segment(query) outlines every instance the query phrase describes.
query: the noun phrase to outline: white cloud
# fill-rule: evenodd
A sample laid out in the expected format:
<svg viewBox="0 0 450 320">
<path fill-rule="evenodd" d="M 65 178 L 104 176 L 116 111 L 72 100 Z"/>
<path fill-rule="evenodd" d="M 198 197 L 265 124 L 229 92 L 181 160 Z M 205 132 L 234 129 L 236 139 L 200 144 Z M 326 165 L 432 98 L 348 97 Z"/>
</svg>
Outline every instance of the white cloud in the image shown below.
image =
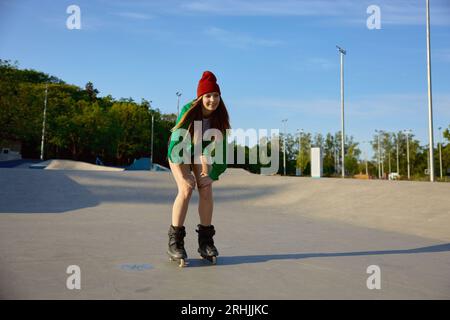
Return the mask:
<svg viewBox="0 0 450 320">
<path fill-rule="evenodd" d="M 188 2 L 184 1 L 180 3 L 177 11 L 181 13 L 185 12 L 201 14 L 210 14 L 226 16 L 300 16 L 333 17 L 339 18 L 341 23 L 346 23 L 364 25 L 368 17 L 366 10 L 369 5 L 376 5 L 380 7 L 381 13 L 382 25 L 425 25 L 425 1 L 397 0 L 352 0 L 317 0 L 313 1 L 309 0 L 252 0 L 248 1 L 238 0 L 196 0 Z M 431 24 L 445 26 L 450 24 L 450 6 L 447 0 L 435 0 L 430 4 L 431 18 Z"/>
<path fill-rule="evenodd" d="M 274 47 L 283 44 L 283 42 L 278 40 L 272 40 L 255 37 L 246 34 L 228 31 L 226 30 L 214 27 L 211 27 L 204 31 L 206 32 L 204 33 L 214 38 L 218 41 L 228 46 L 236 48 L 245 48 L 257 46 L 268 47 Z"/>
<path fill-rule="evenodd" d="M 348 0 L 339 1 L 323 0 L 309 1 L 311 0 L 285 0 L 279 1 L 257 0 L 244 1 L 236 0 L 197 0 L 181 4 L 181 8 L 194 12 L 203 13 L 213 13 L 222 15 L 243 16 L 297 16 L 320 15 L 338 15 L 343 13 L 353 4 Z"/>
<path fill-rule="evenodd" d="M 406 93 L 377 95 L 375 94 L 358 97 L 347 97 L 345 103 L 345 124 L 347 135 L 352 135 L 357 140 L 370 140 L 376 128 L 392 132 L 396 132 L 408 128 L 412 129 L 417 139 L 425 144 L 428 138 L 428 109 L 426 91 L 424 94 Z M 227 105 L 237 111 L 247 109 L 244 113 L 256 114 L 255 116 L 246 118 L 239 121 L 239 125 L 246 128 L 253 127 L 281 127 L 281 119 L 288 118 L 288 132 L 293 133 L 298 128 L 303 128 L 308 132 L 337 132 L 340 128 L 340 113 L 341 109 L 339 96 L 334 99 L 325 98 L 295 99 L 269 98 L 263 97 L 240 99 L 227 99 Z M 450 123 L 450 94 L 434 93 L 433 98 L 433 115 L 435 140 L 438 136 L 438 127 L 447 127 Z M 271 116 L 264 117 L 258 114 Z"/>
<path fill-rule="evenodd" d="M 118 16 L 122 17 L 137 20 L 148 20 L 153 19 L 153 16 L 149 15 L 149 14 L 133 12 L 116 12 L 112 14 Z"/>
<path fill-rule="evenodd" d="M 248 99 L 236 100 L 231 101 L 236 108 L 251 108 L 260 109 L 262 108 L 270 110 L 283 111 L 302 113 L 308 113 L 313 112 L 324 115 L 334 115 L 339 113 L 339 100 L 325 99 L 284 99 L 260 97 Z"/>
<path fill-rule="evenodd" d="M 428 109 L 428 102 L 426 93 L 423 94 L 399 94 L 377 95 L 366 96 L 358 99 L 353 99 L 349 101 L 349 108 L 350 112 L 357 116 L 366 117 L 376 116 L 381 117 L 392 116 L 400 118 L 416 118 L 418 114 L 422 114 L 427 115 Z M 441 94 L 433 93 L 433 106 L 434 114 L 446 117 L 450 120 L 450 95 L 446 94 Z"/>
<path fill-rule="evenodd" d="M 133 1 L 101 0 L 106 6 L 115 8 L 130 13 L 129 18 L 142 19 L 151 18 L 153 14 L 168 16 L 244 16 L 279 17 L 314 17 L 327 19 L 317 19 L 317 23 L 321 24 L 366 26 L 366 21 L 369 16 L 366 11 L 368 6 L 373 5 L 379 6 L 381 10 L 381 20 L 382 28 L 386 25 L 397 25 L 401 26 L 416 25 L 425 25 L 425 0 L 417 0 L 319 0 L 195 0 Z M 449 0 L 433 0 L 430 5 L 431 15 L 431 24 L 437 26 L 450 26 L 450 7 Z"/>
<path fill-rule="evenodd" d="M 332 61 L 328 59 L 320 58 L 310 58 L 306 60 L 306 66 L 311 67 L 313 68 L 318 67 L 324 70 L 328 70 L 336 68 L 339 66 L 339 63 L 335 61 Z"/>
<path fill-rule="evenodd" d="M 381 8 L 382 12 L 382 23 L 398 25 L 425 25 L 426 21 L 426 10 L 425 1 L 396 0 L 398 1 L 384 1 Z M 448 17 L 450 16 L 450 7 L 447 0 L 439 0 L 437 1 L 431 1 L 430 8 L 430 24 L 444 26 L 450 24 Z"/>
<path fill-rule="evenodd" d="M 347 97 L 345 101 L 345 110 L 347 115 L 364 118 L 393 116 L 397 117 L 416 117 L 418 113 L 427 113 L 428 107 L 426 94 L 407 94 L 402 93 L 398 94 L 368 95 L 355 98 Z M 305 114 L 336 115 L 340 115 L 340 98 L 334 99 L 316 98 L 318 99 L 283 99 L 259 97 L 258 98 L 237 100 L 231 102 L 238 108 L 242 107 L 251 108 L 264 108 Z M 450 94 L 434 94 L 433 99 L 433 103 L 434 111 L 441 116 L 447 117 L 450 122 Z"/>
</svg>

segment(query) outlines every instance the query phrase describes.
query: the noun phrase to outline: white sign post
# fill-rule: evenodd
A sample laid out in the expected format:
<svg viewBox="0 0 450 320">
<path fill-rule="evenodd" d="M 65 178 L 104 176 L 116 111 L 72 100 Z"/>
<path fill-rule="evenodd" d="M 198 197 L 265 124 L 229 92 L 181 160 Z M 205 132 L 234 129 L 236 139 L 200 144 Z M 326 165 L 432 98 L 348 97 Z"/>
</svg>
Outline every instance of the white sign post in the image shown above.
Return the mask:
<svg viewBox="0 0 450 320">
<path fill-rule="evenodd" d="M 317 147 L 313 147 L 312 149 L 311 147 L 311 177 L 314 178 L 318 178 L 322 177 L 323 173 L 323 167 L 322 152 L 321 148 Z"/>
</svg>

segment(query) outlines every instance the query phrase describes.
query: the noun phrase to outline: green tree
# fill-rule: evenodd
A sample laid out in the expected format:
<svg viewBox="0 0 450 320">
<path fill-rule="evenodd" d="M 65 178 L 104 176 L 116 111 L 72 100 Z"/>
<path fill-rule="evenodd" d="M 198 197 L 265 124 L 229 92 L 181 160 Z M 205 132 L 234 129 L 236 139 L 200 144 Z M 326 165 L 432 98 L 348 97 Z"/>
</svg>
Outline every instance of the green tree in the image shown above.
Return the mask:
<svg viewBox="0 0 450 320">
<path fill-rule="evenodd" d="M 97 100 L 96 99 L 99 92 L 96 88 L 95 90 L 93 83 L 89 81 L 85 86 L 85 90 L 90 100 L 91 101 Z"/>
<path fill-rule="evenodd" d="M 336 174 L 336 156 L 337 144 L 334 137 L 331 133 L 327 133 L 324 143 L 324 151 L 323 166 L 323 170 L 324 176 L 331 176 L 335 174 Z"/>
<path fill-rule="evenodd" d="M 301 176 L 302 175 L 309 175 L 310 173 L 310 152 L 312 141 L 312 135 L 309 133 L 303 133 L 302 135 L 301 133 L 300 144 L 300 150 L 298 154 L 297 153 L 296 163 L 296 167 L 300 169 Z"/>
</svg>

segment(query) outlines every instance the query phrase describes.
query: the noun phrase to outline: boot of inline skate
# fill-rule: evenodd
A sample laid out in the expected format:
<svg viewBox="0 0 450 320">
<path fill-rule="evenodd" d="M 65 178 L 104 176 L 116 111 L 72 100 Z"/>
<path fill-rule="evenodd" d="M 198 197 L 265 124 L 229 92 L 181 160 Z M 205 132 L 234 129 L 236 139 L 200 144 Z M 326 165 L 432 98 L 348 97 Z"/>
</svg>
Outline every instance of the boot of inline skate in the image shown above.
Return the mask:
<svg viewBox="0 0 450 320">
<path fill-rule="evenodd" d="M 185 227 L 183 226 L 179 227 L 175 227 L 171 225 L 168 232 L 169 239 L 168 250 L 167 252 L 169 256 L 171 261 L 179 261 L 179 267 L 183 267 L 187 265 L 186 258 L 187 260 L 187 255 L 186 251 L 184 247 L 184 238 L 186 235 Z"/>
<path fill-rule="evenodd" d="M 204 226 L 199 224 L 196 231 L 198 234 L 198 239 L 199 247 L 198 251 L 202 257 L 202 258 L 206 259 L 216 265 L 217 258 L 216 258 L 219 254 L 217 249 L 214 245 L 213 237 L 215 234 L 215 230 L 213 225 L 208 226 Z"/>
</svg>

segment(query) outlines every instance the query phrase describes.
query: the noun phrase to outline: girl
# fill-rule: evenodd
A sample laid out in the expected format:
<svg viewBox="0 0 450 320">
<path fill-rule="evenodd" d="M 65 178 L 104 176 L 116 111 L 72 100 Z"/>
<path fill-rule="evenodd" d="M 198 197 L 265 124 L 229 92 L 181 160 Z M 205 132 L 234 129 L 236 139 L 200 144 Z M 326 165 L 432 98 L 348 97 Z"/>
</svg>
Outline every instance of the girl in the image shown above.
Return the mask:
<svg viewBox="0 0 450 320">
<path fill-rule="evenodd" d="M 180 267 L 184 267 L 187 256 L 184 246 L 185 228 L 184 223 L 191 195 L 197 184 L 199 195 L 199 205 L 198 209 L 200 220 L 197 231 L 199 247 L 198 251 L 202 257 L 215 264 L 218 253 L 213 240 L 215 230 L 212 224 L 213 202 L 212 185 L 227 168 L 226 159 L 226 130 L 230 128 L 228 112 L 221 96 L 220 88 L 214 73 L 205 70 L 198 84 L 197 91 L 197 98 L 183 107 L 179 115 L 175 126 L 172 130 L 168 152 L 168 161 L 178 188 L 178 193 L 173 205 L 172 214 L 172 222 L 168 232 L 169 238 L 168 254 L 172 260 L 180 260 Z M 189 153 L 181 156 L 176 150 L 181 148 L 175 148 L 184 134 L 194 138 L 201 136 L 208 129 L 216 129 L 220 131 L 221 137 L 214 137 L 215 150 L 209 155 L 209 148 L 204 148 L 211 142 L 197 141 L 187 144 L 187 148 L 180 150 Z M 210 156 L 213 156 L 217 148 L 221 148 L 223 157 L 211 164 Z M 202 132 L 194 135 L 194 120 L 202 123 Z M 201 143 L 201 155 L 197 155 L 193 152 L 197 143 Z"/>
</svg>

